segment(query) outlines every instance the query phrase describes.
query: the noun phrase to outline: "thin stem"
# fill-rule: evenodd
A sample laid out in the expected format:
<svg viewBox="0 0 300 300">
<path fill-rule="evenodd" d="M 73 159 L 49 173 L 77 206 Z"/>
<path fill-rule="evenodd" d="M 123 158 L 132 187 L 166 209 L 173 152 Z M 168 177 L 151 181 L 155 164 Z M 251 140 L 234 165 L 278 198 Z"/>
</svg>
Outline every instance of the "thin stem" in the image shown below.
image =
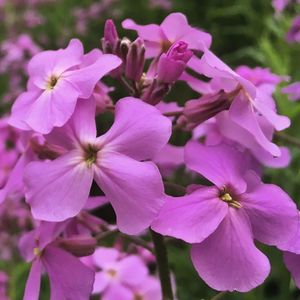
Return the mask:
<svg viewBox="0 0 300 300">
<path fill-rule="evenodd" d="M 218 300 L 222 298 L 222 297 L 228 292 L 225 291 L 221 292 L 217 294 L 213 297 L 212 296 L 211 300 Z"/>
<path fill-rule="evenodd" d="M 133 88 L 127 81 L 123 75 L 121 78 L 121 81 L 124 86 L 131 94 L 132 95 L 136 94 L 135 93 L 135 90 Z"/>
<path fill-rule="evenodd" d="M 147 242 L 147 241 L 144 240 L 134 236 L 130 236 L 122 233 L 120 233 L 120 236 L 126 239 L 134 244 L 135 244 L 142 247 L 146 249 L 152 253 L 154 254 L 154 249 L 150 246 L 149 245 Z"/>
<path fill-rule="evenodd" d="M 172 111 L 163 113 L 164 116 L 170 117 L 175 116 L 175 117 L 177 116 L 181 116 L 183 114 L 183 110 L 179 110 L 181 111 Z"/>
<path fill-rule="evenodd" d="M 173 295 L 171 283 L 170 274 L 168 263 L 167 250 L 165 245 L 163 236 L 157 233 L 150 229 L 154 246 L 159 275 L 161 285 L 162 293 L 162 300 L 174 300 Z"/>
<path fill-rule="evenodd" d="M 300 139 L 297 138 L 284 133 L 277 133 L 279 132 L 275 133 L 276 137 L 281 140 L 289 143 L 295 146 L 300 148 Z"/>
<path fill-rule="evenodd" d="M 185 187 L 172 182 L 166 181 L 164 181 L 164 184 L 166 188 L 169 188 L 179 193 L 185 194 L 186 193 L 186 189 Z"/>
</svg>

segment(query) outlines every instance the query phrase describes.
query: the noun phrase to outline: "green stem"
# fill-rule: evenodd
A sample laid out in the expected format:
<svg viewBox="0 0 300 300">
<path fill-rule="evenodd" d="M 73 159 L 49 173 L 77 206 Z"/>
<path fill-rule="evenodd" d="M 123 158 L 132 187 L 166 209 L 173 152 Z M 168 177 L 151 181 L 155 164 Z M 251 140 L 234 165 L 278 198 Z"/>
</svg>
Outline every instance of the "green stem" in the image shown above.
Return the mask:
<svg viewBox="0 0 300 300">
<path fill-rule="evenodd" d="M 285 133 L 278 132 L 275 134 L 277 138 L 281 140 L 291 144 L 295 146 L 300 148 L 300 140 L 297 138 L 289 135 Z"/>
<path fill-rule="evenodd" d="M 217 294 L 212 298 L 210 299 L 213 300 L 218 300 L 222 298 L 222 297 L 228 292 L 225 291 L 221 292 Z"/>
<path fill-rule="evenodd" d="M 168 263 L 167 250 L 165 245 L 163 236 L 157 233 L 152 230 L 150 230 L 151 232 L 157 263 L 160 281 L 161 285 L 162 293 L 162 300 L 174 300 L 173 295 L 172 287 L 171 284 L 170 273 Z"/>
</svg>

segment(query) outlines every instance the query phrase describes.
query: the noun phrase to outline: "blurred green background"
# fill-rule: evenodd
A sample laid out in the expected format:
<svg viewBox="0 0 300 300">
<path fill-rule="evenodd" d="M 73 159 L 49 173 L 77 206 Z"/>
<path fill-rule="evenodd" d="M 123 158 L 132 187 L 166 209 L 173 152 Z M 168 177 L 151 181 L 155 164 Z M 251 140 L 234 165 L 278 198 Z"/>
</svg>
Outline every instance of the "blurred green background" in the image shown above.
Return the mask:
<svg viewBox="0 0 300 300">
<path fill-rule="evenodd" d="M 131 18 L 142 24 L 155 23 L 160 23 L 166 15 L 172 11 L 178 11 L 186 14 L 191 25 L 200 27 L 212 34 L 213 38 L 212 50 L 233 68 L 242 65 L 269 67 L 274 73 L 291 76 L 292 81 L 300 80 L 300 44 L 288 44 L 285 40 L 285 35 L 290 26 L 292 18 L 300 11 L 296 5 L 290 7 L 279 17 L 274 17 L 274 11 L 269 0 L 170 0 L 171 8 L 164 8 L 153 5 L 154 1 L 140 0 L 116 0 L 112 1 L 74 0 L 54 1 L 40 5 L 37 9 L 44 19 L 44 23 L 29 28 L 20 22 L 18 16 L 26 6 L 14 5 L 14 1 L 8 0 L 0 10 L 0 15 L 10 15 L 10 20 L 2 23 L 0 27 L 0 44 L 9 38 L 8 31 L 13 29 L 13 34 L 28 33 L 42 49 L 52 49 L 65 46 L 71 37 L 79 37 L 84 43 L 86 50 L 99 46 L 103 31 L 104 21 L 108 18 L 113 18 L 119 30 L 120 36 L 126 35 L 134 39 L 134 34 L 121 29 L 120 23 L 125 18 Z M 222 299 L 257 300 L 270 299 L 277 300 L 300 299 L 300 293 L 295 287 L 290 278 L 289 274 L 283 265 L 281 253 L 274 248 L 261 246 L 262 250 L 267 254 L 271 261 L 272 271 L 264 285 L 246 294 L 232 293 L 224 295 Z M 178 300 L 192 300 L 209 299 L 217 293 L 208 287 L 197 275 L 191 264 L 187 246 L 179 242 L 174 241 L 169 244 L 170 263 L 176 278 L 178 296 Z M 299 204 L 300 192 L 300 152 L 298 148 L 278 140 L 278 144 L 289 145 L 293 155 L 291 166 L 285 170 L 271 169 L 266 170 L 265 181 L 275 183 L 284 188 Z M 28 270 L 28 265 L 20 262 L 8 265 L 1 262 L 0 264 L 9 270 L 11 299 L 22 299 L 23 288 Z M 280 112 L 289 116 L 292 120 L 292 127 L 287 130 L 288 134 L 300 139 L 300 103 L 290 103 L 278 88 L 276 98 Z M 103 8 L 100 14 L 92 18 L 88 17 L 83 31 L 78 33 L 78 18 L 76 18 L 76 9 L 88 10 L 93 3 L 102 3 Z M 0 78 L 0 97 L 7 93 L 9 84 L 9 74 L 1 74 Z M 190 98 L 190 92 L 183 91 L 175 97 L 181 103 Z M 3 114 L 9 109 L 10 103 L 5 102 L 0 98 L 0 113 Z M 184 180 L 179 173 L 174 180 L 180 184 Z M 44 295 L 41 299 L 47 299 L 47 283 L 45 283 Z M 177 144 L 182 143 L 182 139 L 178 138 Z"/>
</svg>

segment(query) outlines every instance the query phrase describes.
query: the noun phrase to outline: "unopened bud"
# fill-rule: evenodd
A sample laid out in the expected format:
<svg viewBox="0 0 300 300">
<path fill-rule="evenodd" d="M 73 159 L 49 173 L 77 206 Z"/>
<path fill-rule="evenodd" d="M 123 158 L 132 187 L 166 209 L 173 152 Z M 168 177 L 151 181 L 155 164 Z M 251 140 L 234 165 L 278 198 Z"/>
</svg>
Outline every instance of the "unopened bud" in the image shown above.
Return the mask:
<svg viewBox="0 0 300 300">
<path fill-rule="evenodd" d="M 193 52 L 188 49 L 188 45 L 184 42 L 180 41 L 171 46 L 167 53 L 163 53 L 160 57 L 158 62 L 157 71 L 157 77 L 159 81 L 167 83 L 172 83 L 176 81 L 180 77 L 184 70 L 188 61 L 189 61 L 193 54 Z"/>
<path fill-rule="evenodd" d="M 186 118 L 190 123 L 194 123 L 197 125 L 207 120 L 216 115 L 221 111 L 228 110 L 231 104 L 231 100 L 228 96 L 224 91 L 220 91 L 219 93 L 211 95 L 205 95 L 199 98 L 199 99 L 187 101 L 184 108 L 183 113 Z"/>
<path fill-rule="evenodd" d="M 157 104 L 166 96 L 170 89 L 170 85 L 166 83 L 160 82 L 159 82 L 155 79 L 154 79 L 149 87 L 147 87 L 142 96 L 143 101 L 144 101 L 152 105 L 156 105 Z"/>
<path fill-rule="evenodd" d="M 144 66 L 145 62 L 145 48 L 144 44 L 141 39 L 138 38 L 138 39 L 133 42 L 130 46 L 126 59 L 126 61 L 125 74 L 128 79 L 133 80 L 137 82 L 139 81 L 143 73 Z"/>
<path fill-rule="evenodd" d="M 58 242 L 58 246 L 78 257 L 88 256 L 94 253 L 96 245 L 96 241 L 95 238 L 90 237 L 86 236 L 75 236 L 77 237 L 63 238 L 59 239 Z"/>
</svg>

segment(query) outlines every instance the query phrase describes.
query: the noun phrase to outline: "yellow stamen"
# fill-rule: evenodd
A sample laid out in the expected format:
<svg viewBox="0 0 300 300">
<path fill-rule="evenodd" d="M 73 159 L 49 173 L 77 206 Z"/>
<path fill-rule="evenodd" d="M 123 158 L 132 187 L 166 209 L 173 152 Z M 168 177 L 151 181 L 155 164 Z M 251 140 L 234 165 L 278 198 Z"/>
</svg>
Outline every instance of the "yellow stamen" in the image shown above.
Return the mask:
<svg viewBox="0 0 300 300">
<path fill-rule="evenodd" d="M 224 193 L 224 194 L 220 196 L 220 199 L 225 202 L 230 206 L 238 209 L 239 208 L 243 207 L 242 206 L 240 202 L 233 199 L 231 195 L 228 193 Z"/>
<path fill-rule="evenodd" d="M 59 77 L 55 75 L 51 75 L 46 84 L 46 89 L 49 90 L 53 90 L 56 85 L 58 81 Z"/>
<path fill-rule="evenodd" d="M 116 277 L 117 273 L 117 271 L 113 269 L 110 269 L 106 271 L 107 273 L 108 274 L 112 277 Z"/>
<path fill-rule="evenodd" d="M 33 250 L 34 255 L 36 256 L 40 256 L 41 254 L 41 252 L 39 248 L 37 247 L 36 246 Z"/>
</svg>

